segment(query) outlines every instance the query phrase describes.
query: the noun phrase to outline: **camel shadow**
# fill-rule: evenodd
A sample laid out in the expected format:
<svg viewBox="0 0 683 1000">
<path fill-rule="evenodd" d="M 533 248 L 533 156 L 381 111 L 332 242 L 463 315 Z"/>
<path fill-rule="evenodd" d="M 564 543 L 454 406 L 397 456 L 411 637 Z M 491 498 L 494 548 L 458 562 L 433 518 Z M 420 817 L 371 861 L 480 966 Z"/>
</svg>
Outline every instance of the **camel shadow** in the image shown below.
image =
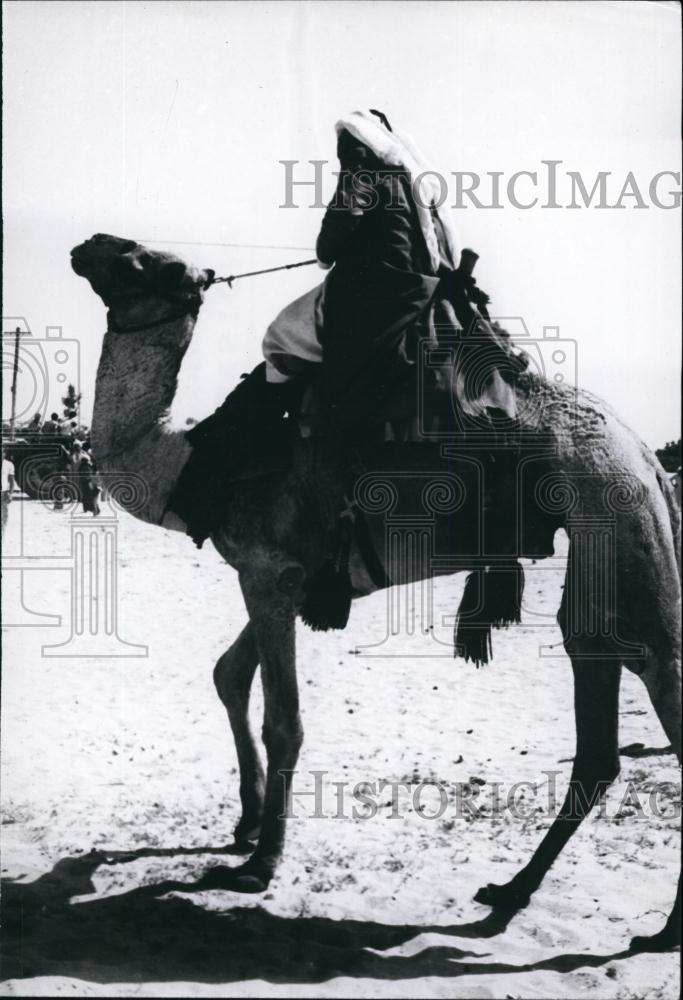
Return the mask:
<svg viewBox="0 0 683 1000">
<path fill-rule="evenodd" d="M 166 881 L 98 899 L 70 903 L 70 898 L 94 893 L 93 874 L 100 865 L 153 856 L 233 853 L 232 849 L 180 849 L 172 850 L 144 849 L 131 852 L 99 852 L 61 859 L 50 872 L 30 883 L 2 880 L 3 974 L 4 979 L 62 975 L 102 984 L 134 981 L 223 983 L 257 979 L 279 984 L 313 984 L 339 976 L 388 980 L 522 973 L 537 970 L 569 972 L 582 967 L 596 967 L 630 954 L 626 951 L 605 955 L 569 954 L 522 966 L 488 961 L 490 952 L 464 950 L 451 944 L 427 947 L 413 955 L 381 954 L 426 933 L 470 939 L 489 939 L 504 931 L 515 913 L 492 911 L 484 920 L 458 925 L 395 925 L 369 921 L 307 917 L 285 918 L 272 914 L 260 906 L 214 911 L 168 893 L 181 891 L 189 894 L 201 890 L 200 882 Z"/>
</svg>

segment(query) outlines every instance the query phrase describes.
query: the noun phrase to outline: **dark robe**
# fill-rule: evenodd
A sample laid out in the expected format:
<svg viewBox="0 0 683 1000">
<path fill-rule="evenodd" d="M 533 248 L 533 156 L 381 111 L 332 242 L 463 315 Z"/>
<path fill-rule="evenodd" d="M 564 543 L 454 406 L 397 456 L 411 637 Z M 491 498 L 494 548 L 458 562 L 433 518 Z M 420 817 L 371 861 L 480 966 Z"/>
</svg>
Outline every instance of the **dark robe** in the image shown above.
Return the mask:
<svg viewBox="0 0 683 1000">
<path fill-rule="evenodd" d="M 323 354 L 321 387 L 324 399 L 341 422 L 352 423 L 386 418 L 397 390 L 415 375 L 416 340 L 426 327 L 428 310 L 440 282 L 432 265 L 413 200 L 410 184 L 404 172 L 383 170 L 376 176 L 371 191 L 377 204 L 355 217 L 348 207 L 341 207 L 339 191 L 325 214 L 316 248 L 319 261 L 335 265 L 325 283 L 321 339 Z"/>
</svg>

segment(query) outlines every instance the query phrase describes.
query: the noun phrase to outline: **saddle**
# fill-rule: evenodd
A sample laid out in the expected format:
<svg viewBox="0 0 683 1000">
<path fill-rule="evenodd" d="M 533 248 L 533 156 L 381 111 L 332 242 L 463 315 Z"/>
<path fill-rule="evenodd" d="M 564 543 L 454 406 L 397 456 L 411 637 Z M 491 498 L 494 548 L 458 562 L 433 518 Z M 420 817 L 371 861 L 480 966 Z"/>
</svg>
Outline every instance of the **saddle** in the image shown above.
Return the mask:
<svg viewBox="0 0 683 1000">
<path fill-rule="evenodd" d="M 340 407 L 325 404 L 320 389 L 320 375 L 268 384 L 264 362 L 244 377 L 218 410 L 185 435 L 194 448 L 166 508 L 181 517 L 199 548 L 217 526 L 232 484 L 289 469 L 293 439 L 319 437 L 331 441 L 341 454 L 356 442 L 428 442 L 463 429 L 463 420 L 487 418 L 487 409 L 497 409 L 514 418 L 504 399 L 513 400 L 510 385 L 529 362 L 525 355 L 515 349 L 507 333 L 484 317 L 489 297 L 477 289 L 471 273 L 477 254 L 464 250 L 459 270 L 445 273 L 436 307 L 447 312 L 446 337 L 434 322 L 432 335 L 416 342 L 417 356 L 376 380 L 377 402 L 367 400 L 368 419 L 351 421 Z M 488 380 L 497 384 L 497 391 L 481 390 Z M 462 329 L 455 328 L 447 307 L 451 307 Z"/>
</svg>

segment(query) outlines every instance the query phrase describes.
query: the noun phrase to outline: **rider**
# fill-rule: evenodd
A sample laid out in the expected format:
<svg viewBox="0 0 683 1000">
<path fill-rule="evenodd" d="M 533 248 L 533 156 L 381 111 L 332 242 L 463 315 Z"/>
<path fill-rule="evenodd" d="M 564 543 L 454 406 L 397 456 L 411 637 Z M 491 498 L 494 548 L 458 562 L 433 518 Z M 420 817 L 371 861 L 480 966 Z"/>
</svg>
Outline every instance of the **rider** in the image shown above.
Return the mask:
<svg viewBox="0 0 683 1000">
<path fill-rule="evenodd" d="M 323 265 L 334 266 L 327 279 L 324 298 L 322 390 L 326 399 L 343 423 L 361 423 L 383 412 L 393 392 L 414 365 L 416 341 L 427 332 L 429 307 L 439 287 L 441 274 L 458 266 L 460 253 L 446 211 L 435 206 L 440 195 L 434 176 L 410 140 L 394 133 L 385 117 L 376 113 L 355 112 L 338 123 L 338 152 L 341 168 L 338 196 L 325 215 L 317 244 L 317 254 Z"/>
<path fill-rule="evenodd" d="M 281 383 L 315 362 L 322 362 L 321 395 L 338 419 L 346 423 L 363 422 L 381 409 L 406 367 L 420 329 L 426 325 L 428 307 L 439 285 L 439 275 L 458 267 L 460 255 L 447 212 L 437 206 L 441 192 L 435 176 L 409 137 L 394 132 L 382 112 L 354 112 L 336 124 L 340 170 L 337 188 L 323 220 L 315 249 L 320 266 L 330 271 L 323 285 L 285 308 L 270 327 L 263 342 L 268 381 Z"/>
<path fill-rule="evenodd" d="M 316 247 L 318 262 L 329 272 L 324 283 L 286 308 L 269 327 L 263 345 L 266 362 L 244 379 L 214 414 L 186 433 L 194 451 L 169 506 L 184 519 L 198 544 L 210 533 L 219 516 L 223 484 L 219 468 L 233 472 L 275 439 L 285 413 L 297 407 L 306 382 L 297 376 L 322 362 L 320 383 L 322 400 L 338 423 L 361 425 L 378 414 L 413 363 L 416 339 L 427 328 L 427 315 L 443 275 L 457 268 L 461 257 L 447 213 L 438 206 L 441 192 L 436 176 L 409 138 L 394 131 L 381 111 L 354 112 L 337 123 L 338 153 L 341 169 L 337 189 L 324 217 Z"/>
</svg>

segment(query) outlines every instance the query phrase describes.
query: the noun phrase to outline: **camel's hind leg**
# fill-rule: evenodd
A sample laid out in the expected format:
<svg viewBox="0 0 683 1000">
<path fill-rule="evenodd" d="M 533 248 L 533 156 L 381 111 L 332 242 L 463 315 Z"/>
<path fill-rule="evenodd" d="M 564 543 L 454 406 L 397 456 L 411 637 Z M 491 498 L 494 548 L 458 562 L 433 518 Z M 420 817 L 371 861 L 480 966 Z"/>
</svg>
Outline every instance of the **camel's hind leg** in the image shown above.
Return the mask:
<svg viewBox="0 0 683 1000">
<path fill-rule="evenodd" d="M 637 582 L 637 587 L 629 593 L 623 612 L 624 618 L 633 624 L 634 636 L 645 644 L 645 657 L 631 661 L 625 657 L 625 665 L 642 679 L 647 689 L 653 706 L 681 764 L 681 576 L 677 554 L 680 549 L 680 511 L 662 473 L 656 472 L 660 491 L 654 491 L 649 503 L 642 508 L 638 539 L 641 544 L 633 551 L 646 553 L 643 558 L 635 559 L 631 553 L 631 565 L 627 566 L 628 576 Z M 681 922 L 681 875 L 673 908 L 663 929 L 651 937 L 634 937 L 632 947 L 638 950 L 666 950 L 680 944 Z"/>
<path fill-rule="evenodd" d="M 558 618 L 566 650 L 571 660 L 574 677 L 574 703 L 576 727 L 576 751 L 568 791 L 559 813 L 527 865 L 506 886 L 488 885 L 475 896 L 478 901 L 503 908 L 516 909 L 526 905 L 531 895 L 539 886 L 546 873 L 592 807 L 619 773 L 618 730 L 618 708 L 621 661 L 611 646 L 609 636 L 597 636 L 596 615 L 604 589 L 601 574 L 602 563 L 592 554 L 586 559 L 587 549 L 578 533 L 571 538 L 565 585 Z"/>
<path fill-rule="evenodd" d="M 679 627 L 680 584 L 670 530 L 654 502 L 649 510 L 649 547 L 635 546 L 627 530 L 623 532 L 624 542 L 616 554 L 622 560 L 613 564 L 598 561 L 578 532 L 571 540 L 567 578 L 559 620 L 574 673 L 577 738 L 576 755 L 567 797 L 559 814 L 527 866 L 505 886 L 486 886 L 475 898 L 487 904 L 514 909 L 524 905 L 598 796 L 618 774 L 618 689 L 621 663 L 640 675 L 646 685 L 657 714 L 680 759 L 681 747 L 681 663 Z M 635 938 L 633 948 L 664 951 L 680 942 L 680 881 L 677 900 L 664 929 L 652 938 Z M 643 647 L 644 657 L 631 661 L 623 653 L 625 641 Z M 626 632 L 623 637 L 610 633 L 615 624 Z"/>
<path fill-rule="evenodd" d="M 235 844 L 246 852 L 253 850 L 252 841 L 258 840 L 262 816 L 265 787 L 265 776 L 249 721 L 248 714 L 250 691 L 259 658 L 251 624 L 247 624 L 233 645 L 218 660 L 214 673 L 214 680 L 218 694 L 226 709 L 235 742 L 240 772 L 240 795 L 243 812 L 235 830 Z"/>
<path fill-rule="evenodd" d="M 681 667 L 680 650 L 671 648 L 668 643 L 665 652 L 661 655 L 649 654 L 645 661 L 626 665 L 640 676 L 647 688 L 652 704 L 677 756 L 681 764 Z M 673 908 L 663 929 L 651 937 L 635 936 L 630 944 L 634 950 L 667 950 L 681 943 L 681 876 L 679 875 L 677 893 Z"/>
<path fill-rule="evenodd" d="M 576 753 L 567 795 L 558 815 L 529 862 L 510 882 L 502 886 L 490 884 L 480 890 L 475 897 L 477 901 L 503 909 L 515 910 L 524 907 L 565 845 L 585 817 L 619 773 L 618 738 L 618 698 L 621 667 L 618 661 L 581 656 L 576 649 L 572 659 L 575 687 Z"/>
</svg>

